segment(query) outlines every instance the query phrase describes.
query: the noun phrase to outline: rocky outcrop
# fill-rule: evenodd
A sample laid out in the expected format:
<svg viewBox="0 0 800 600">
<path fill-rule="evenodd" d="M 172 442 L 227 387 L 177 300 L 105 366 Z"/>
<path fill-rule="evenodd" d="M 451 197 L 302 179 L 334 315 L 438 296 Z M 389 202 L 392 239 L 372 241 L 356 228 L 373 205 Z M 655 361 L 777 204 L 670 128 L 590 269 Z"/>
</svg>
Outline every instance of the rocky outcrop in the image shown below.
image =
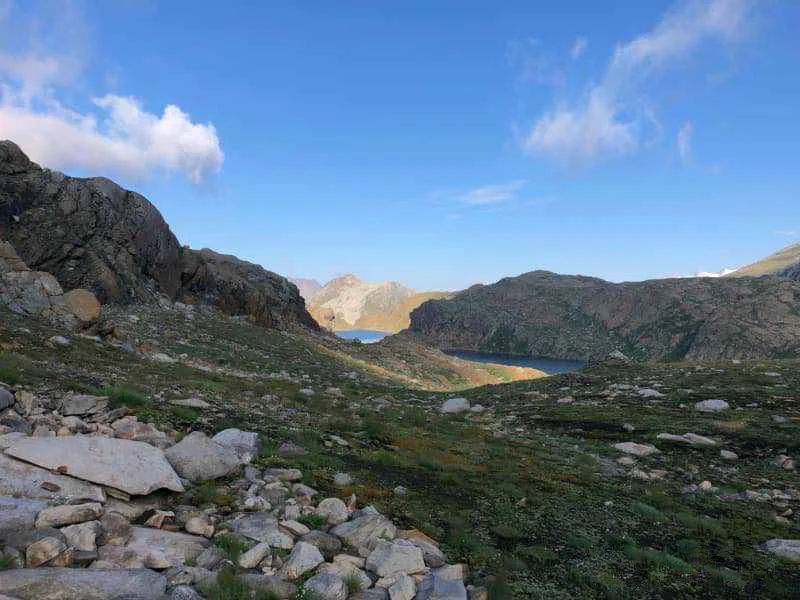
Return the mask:
<svg viewBox="0 0 800 600">
<path fill-rule="evenodd" d="M 305 304 L 296 287 L 283 277 L 254 264 L 239 259 L 233 256 L 220 254 L 208 249 L 196 250 L 185 249 L 182 255 L 179 298 L 186 303 L 199 302 L 212 305 L 228 314 L 248 315 L 261 325 L 273 327 L 296 323 L 317 329 L 316 322 L 305 309 Z"/>
<path fill-rule="evenodd" d="M 92 293 L 82 289 L 77 289 L 64 294 L 61 286 L 52 274 L 40 271 L 32 271 L 18 255 L 10 243 L 0 240 L 0 306 L 7 306 L 14 312 L 51 320 L 69 327 L 91 325 L 99 317 L 99 303 Z"/>
<path fill-rule="evenodd" d="M 181 246 L 158 210 L 144 197 L 103 178 L 73 178 L 34 164 L 13 142 L 0 141 L 0 236 L 12 244 L 21 258 L 31 269 L 52 274 L 64 290 L 88 289 L 103 303 L 153 303 L 161 297 L 212 304 L 226 313 L 251 316 L 258 324 L 271 327 L 294 322 L 316 328 L 316 324 L 307 312 L 296 287 L 285 279 L 258 266 L 207 250 L 194 251 Z M 81 297 L 70 299 L 83 312 L 93 310 Z"/>
<path fill-rule="evenodd" d="M 638 359 L 674 360 L 683 359 L 737 359 L 797 356 L 800 352 L 800 283 L 779 277 L 657 280 L 632 283 L 615 284 L 591 277 L 559 275 L 538 270 L 486 286 L 475 286 L 448 299 L 426 302 L 412 313 L 410 330 L 441 348 L 584 360 L 600 360 L 616 349 Z"/>
</svg>

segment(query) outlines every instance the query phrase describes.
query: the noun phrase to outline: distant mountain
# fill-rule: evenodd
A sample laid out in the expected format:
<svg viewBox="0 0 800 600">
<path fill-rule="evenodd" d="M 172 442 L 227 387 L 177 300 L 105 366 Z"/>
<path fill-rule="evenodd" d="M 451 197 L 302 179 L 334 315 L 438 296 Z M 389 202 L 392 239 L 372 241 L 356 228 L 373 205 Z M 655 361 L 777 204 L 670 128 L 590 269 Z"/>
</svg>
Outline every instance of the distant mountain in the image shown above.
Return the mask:
<svg viewBox="0 0 800 600">
<path fill-rule="evenodd" d="M 315 279 L 303 278 L 291 278 L 290 276 L 289 281 L 294 284 L 295 284 L 298 289 L 301 296 L 308 303 L 318 291 L 322 288 L 322 284 Z"/>
<path fill-rule="evenodd" d="M 758 276 L 770 274 L 780 274 L 784 271 L 790 270 L 794 267 L 795 272 L 800 266 L 800 243 L 796 243 L 782 249 L 771 255 L 752 264 L 739 269 L 729 275 L 731 277 Z"/>
<path fill-rule="evenodd" d="M 410 330 L 441 349 L 458 349 L 584 360 L 601 359 L 615 349 L 636 358 L 662 360 L 695 359 L 737 359 L 800 356 L 800 283 L 787 278 L 768 277 L 667 279 L 617 284 L 590 277 L 558 275 L 550 272 L 536 271 L 483 286 L 474 286 L 447 299 L 426 302 L 412 312 Z"/>
<path fill-rule="evenodd" d="M 439 292 L 427 292 L 419 293 L 397 282 L 364 283 L 351 273 L 330 281 L 313 295 L 309 302 L 309 309 L 312 315 L 321 326 L 337 331 L 353 329 L 366 329 L 391 333 L 397 332 L 409 326 L 409 313 L 427 299 L 448 297 L 449 293 Z"/>
</svg>

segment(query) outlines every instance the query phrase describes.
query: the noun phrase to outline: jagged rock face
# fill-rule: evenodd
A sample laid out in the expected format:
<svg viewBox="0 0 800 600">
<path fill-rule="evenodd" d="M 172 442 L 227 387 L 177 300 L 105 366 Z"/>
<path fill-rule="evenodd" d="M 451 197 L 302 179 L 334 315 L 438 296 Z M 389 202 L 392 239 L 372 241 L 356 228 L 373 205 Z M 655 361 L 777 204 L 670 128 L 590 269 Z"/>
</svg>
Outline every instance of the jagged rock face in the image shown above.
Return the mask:
<svg viewBox="0 0 800 600">
<path fill-rule="evenodd" d="M 271 327 L 283 325 L 294 322 L 317 329 L 317 324 L 306 310 L 304 301 L 300 296 L 296 286 L 283 277 L 266 270 L 259 266 L 239 259 L 233 256 L 220 254 L 208 249 L 196 250 L 185 249 L 183 253 L 182 260 L 180 297 L 185 301 L 198 301 L 215 306 L 225 313 L 250 315 L 260 324 Z"/>
<path fill-rule="evenodd" d="M 101 302 L 120 301 L 149 301 L 157 290 L 171 297 L 178 292 L 181 247 L 158 210 L 141 195 L 125 190 L 111 181 L 103 178 L 79 179 L 42 168 L 30 161 L 16 145 L 10 142 L 0 142 L 0 231 L 12 244 L 25 262 L 33 269 L 51 272 L 67 290 L 82 287 L 94 292 Z"/>
<path fill-rule="evenodd" d="M 754 358 L 800 355 L 800 283 L 775 277 L 715 279 L 675 279 L 616 284 L 589 277 L 560 275 L 538 271 L 500 281 L 490 286 L 475 286 L 449 299 L 426 302 L 411 314 L 411 329 L 439 347 L 583 360 L 599 360 L 615 349 L 635 357 L 661 360 Z"/>
<path fill-rule="evenodd" d="M 296 322 L 315 328 L 316 324 L 307 312 L 296 287 L 283 278 L 258 266 L 207 250 L 195 251 L 182 247 L 157 209 L 143 196 L 126 190 L 104 178 L 79 179 L 43 168 L 32 162 L 13 142 L 0 141 L 0 237 L 8 240 L 31 269 L 52 273 L 65 291 L 83 287 L 93 292 L 102 303 L 155 302 L 161 294 L 171 299 L 187 299 L 212 304 L 228 314 L 250 315 L 259 324 L 273 326 Z"/>
</svg>

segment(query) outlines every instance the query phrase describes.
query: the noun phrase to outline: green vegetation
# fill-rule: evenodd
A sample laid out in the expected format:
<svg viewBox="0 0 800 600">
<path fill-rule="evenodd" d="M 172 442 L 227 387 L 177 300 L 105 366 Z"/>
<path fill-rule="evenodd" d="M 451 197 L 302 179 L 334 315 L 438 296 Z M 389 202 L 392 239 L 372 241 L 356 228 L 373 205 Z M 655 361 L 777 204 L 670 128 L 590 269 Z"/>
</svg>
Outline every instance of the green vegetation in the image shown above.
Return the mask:
<svg viewBox="0 0 800 600">
<path fill-rule="evenodd" d="M 235 564 L 243 553 L 247 551 L 248 547 L 247 543 L 237 536 L 230 534 L 222 534 L 214 538 L 214 545 L 223 552 L 230 561 Z"/>
</svg>

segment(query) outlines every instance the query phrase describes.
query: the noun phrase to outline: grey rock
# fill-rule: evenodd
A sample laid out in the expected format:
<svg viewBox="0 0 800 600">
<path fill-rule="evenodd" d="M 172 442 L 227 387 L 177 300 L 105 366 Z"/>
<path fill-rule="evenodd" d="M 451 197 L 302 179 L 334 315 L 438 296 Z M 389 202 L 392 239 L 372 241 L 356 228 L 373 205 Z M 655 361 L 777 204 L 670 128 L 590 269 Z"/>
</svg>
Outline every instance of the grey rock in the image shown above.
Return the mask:
<svg viewBox="0 0 800 600">
<path fill-rule="evenodd" d="M 66 416 L 75 415 L 80 416 L 96 414 L 107 409 L 108 405 L 108 398 L 104 397 L 81 394 L 72 394 L 63 399 L 60 412 Z"/>
<path fill-rule="evenodd" d="M 36 517 L 40 511 L 46 507 L 46 503 L 41 501 L 10 497 L 0 497 L 0 541 L 4 540 L 8 534 L 14 531 L 33 528 Z"/>
<path fill-rule="evenodd" d="M 101 504 L 97 503 L 87 503 L 78 505 L 66 505 L 51 507 L 42 510 L 37 517 L 35 527 L 61 526 L 84 522 L 99 519 L 103 513 L 103 508 Z"/>
<path fill-rule="evenodd" d="M 301 481 L 303 477 L 302 473 L 299 469 L 293 468 L 288 469 L 284 468 L 269 468 L 264 470 L 263 475 L 266 479 L 272 478 L 288 482 L 296 482 Z"/>
<path fill-rule="evenodd" d="M 255 569 L 266 557 L 270 556 L 271 552 L 269 544 L 265 542 L 261 542 L 256 545 L 241 555 L 238 560 L 239 566 L 245 569 Z"/>
<path fill-rule="evenodd" d="M 78 551 L 87 552 L 93 552 L 97 550 L 97 542 L 98 538 L 102 539 L 104 532 L 103 526 L 100 521 L 94 520 L 81 523 L 62 528 L 61 531 L 65 537 L 68 545 L 74 548 Z"/>
<path fill-rule="evenodd" d="M 695 409 L 701 412 L 713 413 L 728 410 L 730 406 L 727 401 L 719 399 L 709 399 L 711 400 L 706 400 L 695 403 Z"/>
<path fill-rule="evenodd" d="M 309 591 L 317 596 L 321 600 L 346 600 L 348 596 L 348 590 L 341 578 L 334 574 L 329 572 L 323 572 L 315 575 L 308 579 L 304 585 L 304 589 Z"/>
<path fill-rule="evenodd" d="M 26 567 L 31 568 L 38 567 L 56 558 L 67 550 L 67 546 L 63 539 L 56 537 L 45 537 L 29 544 L 25 551 L 26 561 Z"/>
<path fill-rule="evenodd" d="M 331 560 L 342 548 L 342 544 L 338 537 L 318 530 L 314 530 L 301 537 L 301 541 L 315 545 L 327 560 Z"/>
<path fill-rule="evenodd" d="M 203 600 L 201 595 L 191 587 L 187 586 L 178 586 L 173 588 L 169 596 L 169 600 Z"/>
<path fill-rule="evenodd" d="M 0 410 L 3 410 L 9 407 L 14 405 L 15 401 L 15 396 L 5 388 L 0 387 Z"/>
<path fill-rule="evenodd" d="M 466 398 L 460 397 L 447 399 L 440 408 L 440 412 L 447 414 L 452 414 L 469 411 L 470 407 L 470 403 Z"/>
<path fill-rule="evenodd" d="M 232 450 L 239 458 L 243 464 L 248 464 L 259 455 L 261 447 L 260 439 L 257 433 L 244 431 L 235 428 L 232 428 L 221 431 L 213 436 L 212 440 L 223 446 Z"/>
<path fill-rule="evenodd" d="M 17 460 L 0 452 L 0 495 L 7 496 L 17 496 L 32 499 L 51 500 L 61 502 L 69 502 L 86 501 L 105 502 L 106 496 L 100 487 L 72 477 L 57 474 L 46 469 Z M 20 435 L 24 438 L 21 434 L 8 434 L 5 438 L 14 435 Z M 11 445 L 17 441 L 23 438 L 16 438 Z"/>
<path fill-rule="evenodd" d="M 141 527 L 132 527 L 131 536 L 126 547 L 136 549 L 144 553 L 148 553 L 155 558 L 164 558 L 169 563 L 166 567 L 182 565 L 197 558 L 210 544 L 208 540 L 202 537 L 171 531 Z"/>
<path fill-rule="evenodd" d="M 217 443 L 208 438 L 204 433 L 196 431 L 191 433 L 178 443 L 166 450 L 164 454 L 171 465 L 180 476 L 194 482 L 199 482 L 214 479 L 228 475 L 237 470 L 241 464 L 239 458 L 232 450 Z"/>
<path fill-rule="evenodd" d="M 379 540 L 375 545 L 374 549 L 367 558 L 366 563 L 367 569 L 382 577 L 404 574 L 411 574 L 423 572 L 426 568 L 422 551 L 417 546 L 405 540 L 397 540 L 393 541 Z"/>
<path fill-rule="evenodd" d="M 766 542 L 765 547 L 766 551 L 777 556 L 791 560 L 796 562 L 800 562 L 800 540 L 786 539 L 773 539 Z"/>
<path fill-rule="evenodd" d="M 316 546 L 302 541 L 297 543 L 281 569 L 281 576 L 290 580 L 297 579 L 305 573 L 315 568 L 324 562 L 324 558 Z"/>
<path fill-rule="evenodd" d="M 386 588 L 371 588 L 373 589 L 363 590 L 349 596 L 348 600 L 389 600 L 388 591 Z"/>
<path fill-rule="evenodd" d="M 166 588 L 166 580 L 163 576 L 147 569 L 104 571 L 105 570 L 55 568 L 5 570 L 0 578 L 0 592 L 22 600 L 163 600 Z"/>
<path fill-rule="evenodd" d="M 641 444 L 632 442 L 616 443 L 613 447 L 624 453 L 633 455 L 635 456 L 644 457 L 661 452 L 655 447 L 648 444 Z"/>
<path fill-rule="evenodd" d="M 678 435 L 666 433 L 661 433 L 656 437 L 660 440 L 668 441 L 696 446 L 715 446 L 716 442 L 709 438 L 693 433 L 687 433 L 682 435 Z"/>
<path fill-rule="evenodd" d="M 145 495 L 160 488 L 183 492 L 183 486 L 161 451 L 146 443 L 102 437 L 73 436 L 62 438 L 29 438 L 21 440 L 6 450 L 7 454 L 49 469 L 65 470 L 71 476 L 118 489 L 130 494 Z"/>
<path fill-rule="evenodd" d="M 389 592 L 390 600 L 413 600 L 416 595 L 417 587 L 415 580 L 411 577 L 407 575 L 403 575 L 394 583 L 389 588 Z"/>
<path fill-rule="evenodd" d="M 230 525 L 230 529 L 234 532 L 256 541 L 262 542 L 266 542 L 274 548 L 291 549 L 294 545 L 294 541 L 293 537 L 280 530 L 277 519 L 267 512 L 259 512 L 257 513 L 246 514 L 236 518 Z"/>
<path fill-rule="evenodd" d="M 397 534 L 397 528 L 392 522 L 382 515 L 378 514 L 368 514 L 356 518 L 333 528 L 330 533 L 337 536 L 347 545 L 367 553 L 371 551 L 377 540 L 386 539 L 394 539 Z"/>
<path fill-rule="evenodd" d="M 349 512 L 346 504 L 340 498 L 326 498 L 319 503 L 316 510 L 316 514 L 326 519 L 327 523 L 337 525 L 346 522 L 349 516 Z"/>
</svg>

